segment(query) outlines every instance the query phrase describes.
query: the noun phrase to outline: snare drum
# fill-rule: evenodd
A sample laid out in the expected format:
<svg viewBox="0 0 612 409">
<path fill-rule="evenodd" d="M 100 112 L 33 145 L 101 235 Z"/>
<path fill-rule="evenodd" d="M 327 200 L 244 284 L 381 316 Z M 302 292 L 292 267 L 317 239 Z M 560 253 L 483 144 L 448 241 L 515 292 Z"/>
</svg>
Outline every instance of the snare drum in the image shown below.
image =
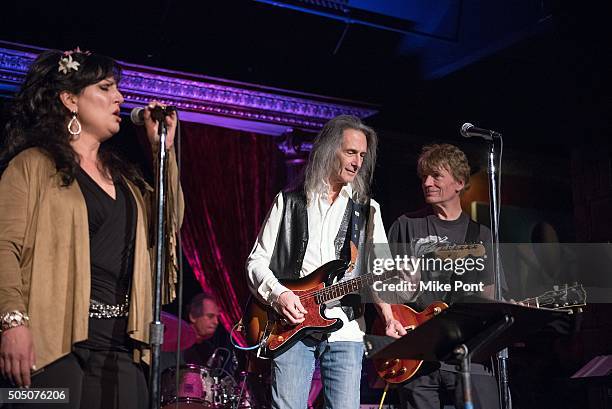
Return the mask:
<svg viewBox="0 0 612 409">
<path fill-rule="evenodd" d="M 178 370 L 174 367 L 164 370 L 161 376 L 161 407 L 167 409 L 185 409 L 210 408 L 212 400 L 211 392 L 212 390 L 211 380 L 206 368 L 195 364 L 181 365 Z M 178 393 L 176 389 L 176 383 L 178 377 Z M 175 403 L 178 402 L 178 407 Z"/>
</svg>

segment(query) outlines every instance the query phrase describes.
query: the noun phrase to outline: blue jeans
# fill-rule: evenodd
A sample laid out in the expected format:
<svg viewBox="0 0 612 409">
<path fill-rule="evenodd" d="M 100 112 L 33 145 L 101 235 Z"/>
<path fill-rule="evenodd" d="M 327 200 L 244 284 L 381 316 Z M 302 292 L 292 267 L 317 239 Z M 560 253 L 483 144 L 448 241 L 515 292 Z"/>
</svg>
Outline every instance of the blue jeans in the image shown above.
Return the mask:
<svg viewBox="0 0 612 409">
<path fill-rule="evenodd" d="M 342 341 L 330 343 L 326 340 L 320 341 L 307 337 L 273 360 L 272 365 L 272 409 L 306 409 L 315 363 L 315 359 L 319 359 L 320 370 L 325 400 L 325 409 L 358 409 L 360 405 L 360 380 L 364 347 L 361 342 L 348 342 Z"/>
</svg>

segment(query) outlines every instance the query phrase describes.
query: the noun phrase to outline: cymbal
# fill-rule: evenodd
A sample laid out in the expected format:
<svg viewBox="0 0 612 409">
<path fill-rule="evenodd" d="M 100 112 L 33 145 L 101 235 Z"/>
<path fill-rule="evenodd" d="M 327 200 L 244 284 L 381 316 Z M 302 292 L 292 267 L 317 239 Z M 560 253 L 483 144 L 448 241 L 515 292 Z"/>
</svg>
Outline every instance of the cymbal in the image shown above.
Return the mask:
<svg viewBox="0 0 612 409">
<path fill-rule="evenodd" d="M 161 346 L 161 350 L 165 352 L 172 352 L 177 350 L 178 342 L 178 329 L 181 328 L 181 335 L 180 350 L 186 349 L 192 346 L 196 340 L 196 334 L 193 328 L 185 321 L 169 313 L 162 311 L 161 314 L 161 320 L 164 325 L 163 343 Z"/>
</svg>

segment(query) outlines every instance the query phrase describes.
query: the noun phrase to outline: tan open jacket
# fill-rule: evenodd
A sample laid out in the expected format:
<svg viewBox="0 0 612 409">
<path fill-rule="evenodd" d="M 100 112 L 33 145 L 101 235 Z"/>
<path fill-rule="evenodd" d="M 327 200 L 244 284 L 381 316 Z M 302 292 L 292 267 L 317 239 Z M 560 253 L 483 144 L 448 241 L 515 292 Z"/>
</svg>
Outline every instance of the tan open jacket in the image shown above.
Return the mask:
<svg viewBox="0 0 612 409">
<path fill-rule="evenodd" d="M 22 152 L 12 160 L 0 179 L 0 315 L 13 310 L 25 311 L 29 315 L 38 369 L 71 352 L 73 343 L 85 340 L 88 335 L 88 315 L 90 292 L 90 251 L 87 207 L 77 182 L 63 188 L 59 176 L 51 159 L 39 149 L 32 148 Z M 152 320 L 153 246 L 148 230 L 153 228 L 151 213 L 153 191 L 149 190 L 143 195 L 137 187 L 128 181 L 128 185 L 134 197 L 137 208 L 137 221 L 134 254 L 134 267 L 128 325 L 129 335 L 135 340 L 148 344 L 149 324 Z M 167 266 L 164 281 L 164 302 L 169 302 L 174 296 L 174 284 L 176 280 L 176 235 L 182 220 L 184 204 L 179 182 L 175 156 L 172 149 L 168 162 L 169 176 L 168 219 L 167 232 L 170 242 L 166 258 Z M 146 360 L 149 351 L 143 351 L 142 358 Z M 135 351 L 137 360 L 140 351 Z"/>
</svg>

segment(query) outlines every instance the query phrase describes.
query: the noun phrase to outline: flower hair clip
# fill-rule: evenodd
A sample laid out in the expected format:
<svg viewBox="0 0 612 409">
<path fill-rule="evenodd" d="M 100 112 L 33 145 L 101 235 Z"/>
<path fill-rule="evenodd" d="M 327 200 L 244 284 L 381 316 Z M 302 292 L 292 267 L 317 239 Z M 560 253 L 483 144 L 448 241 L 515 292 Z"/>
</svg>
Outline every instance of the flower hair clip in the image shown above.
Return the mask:
<svg viewBox="0 0 612 409">
<path fill-rule="evenodd" d="M 78 61 L 73 60 L 72 55 L 76 53 L 81 54 L 87 56 L 91 55 L 91 51 L 81 51 L 78 46 L 73 50 L 65 51 L 62 58 L 60 58 L 58 66 L 58 71 L 64 74 L 68 74 L 70 70 L 78 71 L 80 64 Z"/>
<path fill-rule="evenodd" d="M 59 63 L 58 71 L 64 73 L 62 74 L 67 74 L 71 70 L 78 71 L 78 69 L 80 65 L 80 63 L 74 60 L 73 60 L 71 55 L 66 56 L 68 57 L 64 57 L 60 58 Z"/>
</svg>

